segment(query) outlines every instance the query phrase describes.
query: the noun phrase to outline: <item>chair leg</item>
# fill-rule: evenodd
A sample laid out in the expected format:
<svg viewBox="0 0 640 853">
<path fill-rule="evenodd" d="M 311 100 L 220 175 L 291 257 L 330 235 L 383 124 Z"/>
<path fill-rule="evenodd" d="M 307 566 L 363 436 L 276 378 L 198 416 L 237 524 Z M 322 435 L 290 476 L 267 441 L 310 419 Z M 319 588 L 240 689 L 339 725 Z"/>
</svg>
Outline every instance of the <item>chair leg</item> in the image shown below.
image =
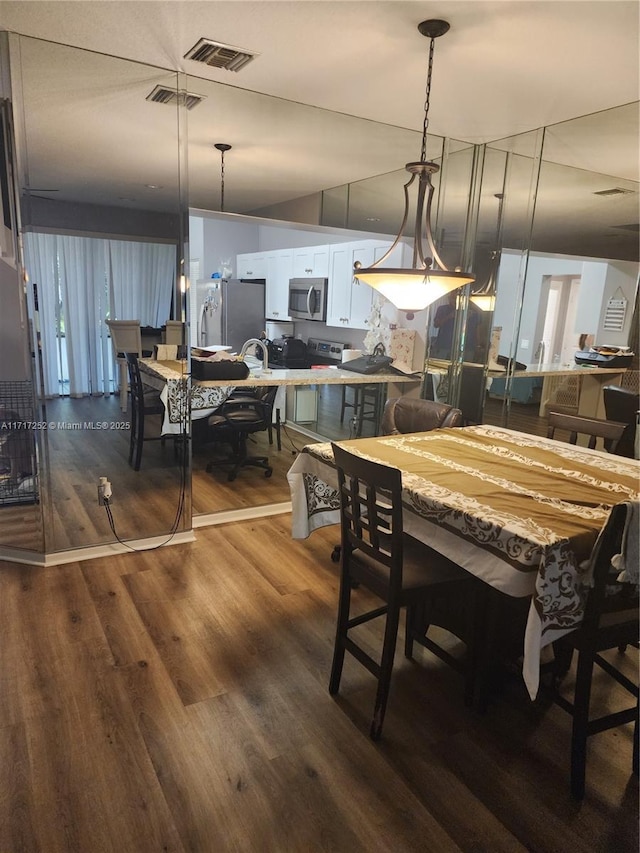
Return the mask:
<svg viewBox="0 0 640 853">
<path fill-rule="evenodd" d="M 134 432 L 135 436 L 135 449 L 134 470 L 139 472 L 141 465 L 141 461 L 144 436 L 144 416 L 141 411 L 138 415 L 136 423 L 136 428 Z"/>
<path fill-rule="evenodd" d="M 341 405 L 340 424 L 342 425 L 344 421 L 345 410 L 346 406 L 346 386 L 342 384 L 341 397 Z"/>
<path fill-rule="evenodd" d="M 634 724 L 633 744 L 632 767 L 633 772 L 636 777 L 639 775 L 639 727 L 640 705 L 640 701 L 636 707 L 636 714 Z"/>
<path fill-rule="evenodd" d="M 338 611 L 334 652 L 329 684 L 329 691 L 330 695 L 336 695 L 339 690 L 345 655 L 345 642 L 347 637 L 351 596 L 351 585 L 348 573 L 344 568 L 343 563 L 340 585 Z M 347 558 L 343 553 L 343 560 Z"/>
<path fill-rule="evenodd" d="M 371 739 L 375 741 L 380 740 L 386 710 L 394 661 L 399 619 L 399 606 L 395 603 L 389 602 L 387 613 L 383 646 L 374 711 L 370 732 Z"/>
<path fill-rule="evenodd" d="M 583 800 L 585 791 L 586 757 L 588 733 L 589 708 L 593 668 L 593 655 L 581 649 L 578 659 L 573 707 L 573 718 L 571 748 L 571 792 L 573 799 Z"/>
<path fill-rule="evenodd" d="M 278 407 L 276 410 L 276 431 L 277 447 L 278 451 L 282 451 L 281 436 L 281 415 L 280 410 Z"/>
</svg>

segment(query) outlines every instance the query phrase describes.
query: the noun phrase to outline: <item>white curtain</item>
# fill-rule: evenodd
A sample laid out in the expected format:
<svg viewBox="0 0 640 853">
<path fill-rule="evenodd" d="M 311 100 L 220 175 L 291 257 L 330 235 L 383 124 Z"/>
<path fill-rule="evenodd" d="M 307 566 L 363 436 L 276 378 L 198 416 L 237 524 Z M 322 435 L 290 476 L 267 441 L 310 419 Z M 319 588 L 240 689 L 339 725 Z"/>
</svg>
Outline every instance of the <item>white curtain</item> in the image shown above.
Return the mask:
<svg viewBox="0 0 640 853">
<path fill-rule="evenodd" d="M 69 393 L 71 397 L 89 394 L 98 395 L 109 393 L 109 349 L 108 330 L 104 322 L 108 309 L 108 297 L 106 271 L 107 249 L 108 240 L 69 236 L 60 236 L 58 240 L 58 256 L 61 291 L 65 324 L 67 361 L 69 380 Z"/>
<path fill-rule="evenodd" d="M 170 315 L 171 301 L 176 269 L 176 249 L 174 245 L 109 240 L 111 318 L 121 320 L 140 319 L 142 326 L 158 327 L 164 324 Z"/>
<path fill-rule="evenodd" d="M 40 359 L 36 359 L 37 367 L 45 396 L 56 396 L 60 394 L 58 363 L 57 310 L 59 298 L 57 264 L 57 236 L 52 234 L 36 233 L 26 233 L 24 237 L 25 255 L 28 277 L 27 293 L 30 312 L 33 324 L 34 345 L 39 347 Z"/>
<path fill-rule="evenodd" d="M 110 376 L 114 375 L 113 354 L 104 319 L 140 319 L 141 325 L 162 326 L 169 316 L 176 266 L 176 249 L 174 245 L 121 241 L 30 232 L 25 234 L 25 253 L 30 283 L 29 296 L 31 315 L 39 328 L 42 359 L 42 382 L 46 397 L 64 393 L 60 379 L 68 367 L 70 396 L 110 393 Z M 58 319 L 61 314 L 64 319 L 63 365 L 59 365 Z M 37 284 L 38 310 L 36 314 L 34 295 Z"/>
</svg>

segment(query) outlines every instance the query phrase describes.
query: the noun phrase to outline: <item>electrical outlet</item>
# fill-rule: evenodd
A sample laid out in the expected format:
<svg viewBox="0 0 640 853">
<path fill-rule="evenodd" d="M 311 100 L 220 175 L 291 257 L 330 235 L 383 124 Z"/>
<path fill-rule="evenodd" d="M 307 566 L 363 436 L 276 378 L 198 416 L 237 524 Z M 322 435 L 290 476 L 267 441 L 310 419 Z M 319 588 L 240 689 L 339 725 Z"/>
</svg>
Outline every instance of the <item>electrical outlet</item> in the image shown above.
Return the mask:
<svg viewBox="0 0 640 853">
<path fill-rule="evenodd" d="M 100 477 L 98 483 L 98 502 L 99 506 L 104 506 L 106 500 L 110 505 L 113 501 L 112 494 L 112 489 L 111 484 L 107 477 Z"/>
</svg>

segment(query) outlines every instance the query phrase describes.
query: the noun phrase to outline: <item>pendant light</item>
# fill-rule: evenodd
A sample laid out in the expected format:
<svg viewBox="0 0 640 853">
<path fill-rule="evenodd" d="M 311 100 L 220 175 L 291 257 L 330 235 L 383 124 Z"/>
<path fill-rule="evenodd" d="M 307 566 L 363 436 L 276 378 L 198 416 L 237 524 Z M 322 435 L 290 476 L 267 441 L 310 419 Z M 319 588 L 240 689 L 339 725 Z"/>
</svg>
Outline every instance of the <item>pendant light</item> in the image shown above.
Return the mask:
<svg viewBox="0 0 640 853">
<path fill-rule="evenodd" d="M 213 145 L 217 150 L 221 152 L 221 188 L 220 207 L 220 211 L 224 213 L 225 207 L 224 195 L 225 189 L 225 165 L 224 161 L 225 157 L 225 152 L 229 151 L 233 147 L 229 144 L 223 143 L 217 143 Z"/>
<path fill-rule="evenodd" d="M 495 197 L 499 202 L 495 240 L 494 249 L 491 251 L 490 258 L 489 270 L 486 282 L 480 289 L 471 293 L 470 300 L 477 307 L 484 312 L 488 312 L 493 311 L 495 307 L 497 283 L 497 278 L 501 255 L 502 220 L 504 197 L 504 193 L 496 193 Z"/>
<path fill-rule="evenodd" d="M 387 252 L 370 267 L 364 268 L 357 261 L 354 266 L 354 277 L 376 289 L 399 309 L 407 313 L 407 318 L 411 319 L 415 311 L 420 311 L 451 291 L 476 280 L 474 275 L 462 271 L 459 267 L 449 271 L 439 256 L 434 243 L 430 218 L 434 188 L 430 176 L 440 171 L 437 164 L 426 159 L 426 150 L 428 118 L 435 39 L 445 34 L 451 28 L 448 22 L 434 19 L 425 21 L 418 25 L 419 32 L 430 39 L 425 105 L 420 161 L 407 163 L 405 168 L 412 176 L 404 186 L 405 205 L 403 220 L 397 237 Z M 385 268 L 381 266 L 400 242 L 408 219 L 409 203 L 409 188 L 418 178 L 418 190 L 414 231 L 414 244 L 412 268 Z M 427 242 L 428 253 L 424 250 L 423 239 Z"/>
</svg>

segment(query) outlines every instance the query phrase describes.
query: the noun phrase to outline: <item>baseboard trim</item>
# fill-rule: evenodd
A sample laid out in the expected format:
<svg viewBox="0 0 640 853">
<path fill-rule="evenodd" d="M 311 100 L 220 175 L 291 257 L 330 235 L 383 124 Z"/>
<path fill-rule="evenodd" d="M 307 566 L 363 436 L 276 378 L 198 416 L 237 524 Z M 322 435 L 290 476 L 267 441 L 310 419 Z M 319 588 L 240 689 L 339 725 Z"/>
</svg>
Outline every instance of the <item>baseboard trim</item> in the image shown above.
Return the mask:
<svg viewBox="0 0 640 853">
<path fill-rule="evenodd" d="M 194 516 L 192 520 L 192 529 L 174 534 L 169 540 L 167 535 L 127 541 L 127 545 L 118 542 L 80 548 L 46 554 L 6 547 L 0 547 L 0 560 L 39 567 L 51 567 L 76 562 L 147 550 L 160 546 L 164 547 L 192 542 L 196 540 L 195 529 L 289 513 L 292 511 L 291 501 L 236 509 Z"/>
<path fill-rule="evenodd" d="M 229 510 L 200 515 L 196 515 L 192 517 L 192 525 L 194 529 L 239 521 L 245 521 L 253 519 L 275 515 L 290 513 L 293 505 L 289 502 L 276 503 L 260 506 Z"/>
<path fill-rule="evenodd" d="M 165 535 L 136 540 L 127 541 L 128 547 L 119 542 L 109 543 L 93 546 L 46 554 L 10 548 L 0 547 L 0 560 L 41 567 L 49 567 L 116 555 L 148 550 L 159 546 L 166 547 L 195 541 L 196 537 L 192 529 L 174 534 L 170 539 Z"/>
</svg>

